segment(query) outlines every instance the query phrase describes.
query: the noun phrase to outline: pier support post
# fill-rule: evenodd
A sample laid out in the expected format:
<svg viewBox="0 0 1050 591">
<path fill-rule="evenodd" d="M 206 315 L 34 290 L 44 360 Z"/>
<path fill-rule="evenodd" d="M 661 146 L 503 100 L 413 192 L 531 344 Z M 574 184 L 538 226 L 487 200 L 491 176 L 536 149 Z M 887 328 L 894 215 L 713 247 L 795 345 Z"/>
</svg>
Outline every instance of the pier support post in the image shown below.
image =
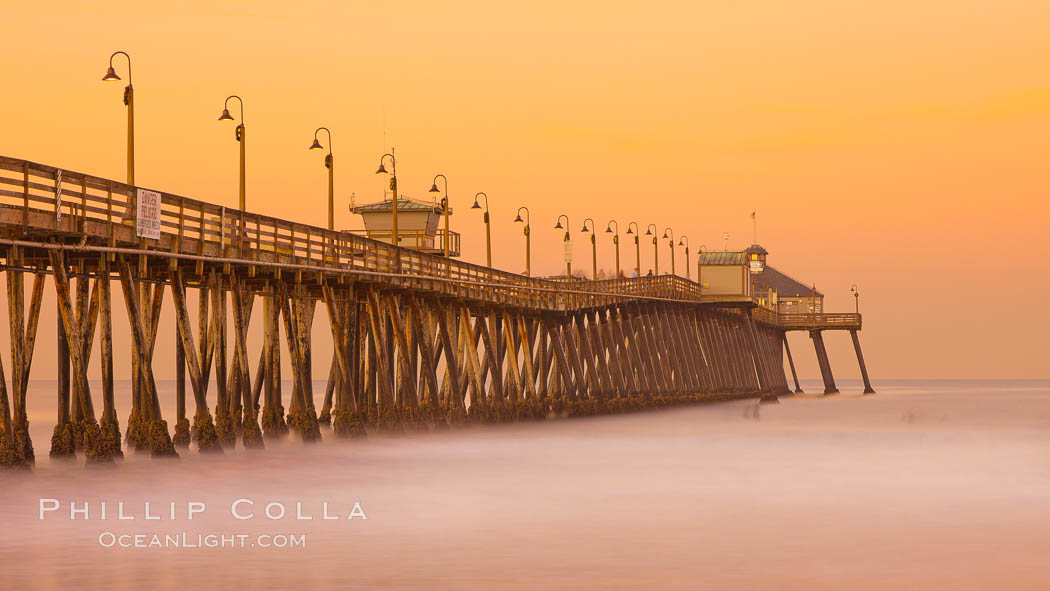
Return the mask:
<svg viewBox="0 0 1050 591">
<path fill-rule="evenodd" d="M 190 433 L 189 424 L 186 414 L 185 366 L 186 362 L 180 334 L 176 331 L 175 338 L 176 342 L 175 351 L 176 402 L 176 424 L 172 442 L 177 447 L 188 447 L 190 442 Z"/>
<path fill-rule="evenodd" d="M 792 354 L 786 336 L 786 331 L 781 336 L 784 349 L 786 353 L 794 385 L 794 393 L 804 393 L 800 386 L 795 366 L 794 366 Z"/>
<path fill-rule="evenodd" d="M 69 457 L 75 455 L 75 437 L 71 422 L 71 413 L 70 394 L 71 390 L 70 369 L 70 355 L 69 346 L 61 319 L 57 317 L 56 321 L 57 335 L 57 379 L 58 413 L 56 427 L 53 435 L 50 456 L 55 457 Z"/>
<path fill-rule="evenodd" d="M 750 308 L 744 311 L 745 336 L 754 365 L 755 374 L 758 380 L 759 385 L 759 389 L 761 393 L 760 402 L 767 403 L 775 403 L 779 401 L 776 395 L 772 390 L 772 386 L 768 381 L 768 375 L 765 370 L 764 361 L 758 343 L 758 339 Z"/>
<path fill-rule="evenodd" d="M 857 330 L 853 329 L 850 332 L 857 357 L 864 385 L 864 394 L 874 394 L 875 392 L 871 385 L 866 367 L 859 340 Z"/>
<path fill-rule="evenodd" d="M 839 392 L 835 384 L 829 360 L 822 336 L 822 331 L 818 330 L 813 330 L 810 334 L 813 340 L 815 349 L 825 386 L 824 394 L 833 394 Z"/>
</svg>

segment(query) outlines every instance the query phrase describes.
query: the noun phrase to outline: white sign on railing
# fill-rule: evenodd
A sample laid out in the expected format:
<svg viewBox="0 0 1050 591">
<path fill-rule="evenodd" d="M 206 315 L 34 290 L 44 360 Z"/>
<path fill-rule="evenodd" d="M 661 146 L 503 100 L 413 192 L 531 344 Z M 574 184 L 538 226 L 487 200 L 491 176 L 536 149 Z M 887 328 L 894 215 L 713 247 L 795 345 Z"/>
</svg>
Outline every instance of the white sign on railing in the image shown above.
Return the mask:
<svg viewBox="0 0 1050 591">
<path fill-rule="evenodd" d="M 137 189 L 137 198 L 136 233 L 137 237 L 160 240 L 161 193 L 153 191 Z"/>
<path fill-rule="evenodd" d="M 567 263 L 572 263 L 573 259 L 572 241 L 564 241 L 564 261 Z"/>
</svg>

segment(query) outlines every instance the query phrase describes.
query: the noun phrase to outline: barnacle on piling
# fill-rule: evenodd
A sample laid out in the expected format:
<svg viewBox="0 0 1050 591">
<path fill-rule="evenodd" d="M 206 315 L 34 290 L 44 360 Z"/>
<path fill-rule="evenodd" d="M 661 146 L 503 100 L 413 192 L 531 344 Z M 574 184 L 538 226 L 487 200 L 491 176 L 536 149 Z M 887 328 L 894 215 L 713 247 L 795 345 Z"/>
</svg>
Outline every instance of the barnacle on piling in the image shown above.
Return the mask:
<svg viewBox="0 0 1050 591">
<path fill-rule="evenodd" d="M 178 458 L 178 454 L 173 445 L 168 432 L 166 420 L 157 419 L 150 422 L 148 427 L 149 447 L 152 457 L 157 458 Z"/>
<path fill-rule="evenodd" d="M 210 414 L 206 415 L 197 414 L 194 418 L 193 431 L 199 452 L 206 453 L 220 453 L 223 451 L 215 425 Z"/>
<path fill-rule="evenodd" d="M 175 431 L 172 439 L 174 446 L 185 448 L 189 446 L 191 440 L 190 425 L 189 420 L 184 417 L 177 420 Z"/>
<path fill-rule="evenodd" d="M 55 426 L 51 440 L 51 449 L 49 455 L 53 458 L 73 457 L 75 453 L 74 431 L 70 423 L 66 423 Z"/>
</svg>

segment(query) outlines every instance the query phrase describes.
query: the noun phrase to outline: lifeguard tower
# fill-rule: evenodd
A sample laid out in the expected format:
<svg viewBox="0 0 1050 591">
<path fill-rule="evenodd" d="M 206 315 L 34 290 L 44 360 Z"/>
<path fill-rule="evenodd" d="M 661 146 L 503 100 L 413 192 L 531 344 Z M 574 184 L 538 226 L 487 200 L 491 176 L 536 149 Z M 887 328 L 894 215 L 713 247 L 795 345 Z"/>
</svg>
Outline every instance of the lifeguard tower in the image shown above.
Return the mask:
<svg viewBox="0 0 1050 591">
<path fill-rule="evenodd" d="M 458 257 L 460 253 L 460 234 L 450 231 L 446 234 L 445 230 L 439 227 L 445 212 L 440 203 L 423 201 L 400 196 L 397 203 L 398 213 L 398 233 L 396 244 L 403 247 L 415 249 L 431 254 L 443 255 L 447 244 L 448 257 Z M 385 197 L 382 201 L 350 207 L 351 213 L 361 215 L 364 223 L 364 230 L 349 230 L 350 232 L 388 243 L 395 243 L 392 236 L 392 218 L 393 200 Z M 448 215 L 452 215 L 452 209 L 448 208 Z"/>
</svg>

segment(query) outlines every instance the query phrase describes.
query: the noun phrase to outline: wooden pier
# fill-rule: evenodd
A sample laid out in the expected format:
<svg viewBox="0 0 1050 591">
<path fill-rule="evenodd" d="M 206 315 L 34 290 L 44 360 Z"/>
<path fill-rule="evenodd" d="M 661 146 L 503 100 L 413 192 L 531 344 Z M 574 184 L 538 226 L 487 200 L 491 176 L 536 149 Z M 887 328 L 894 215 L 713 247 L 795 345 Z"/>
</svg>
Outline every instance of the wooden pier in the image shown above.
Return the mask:
<svg viewBox="0 0 1050 591">
<path fill-rule="evenodd" d="M 701 401 L 757 396 L 770 401 L 790 392 L 781 360 L 786 351 L 796 391 L 801 391 L 784 334 L 794 329 L 811 332 L 827 391 L 836 391 L 821 334 L 829 329 L 850 331 L 867 390 L 872 392 L 859 343 L 860 314 L 779 315 L 748 298 L 704 298 L 698 284 L 674 275 L 593 281 L 560 281 L 532 278 L 391 245 L 347 232 L 337 232 L 161 192 L 160 239 L 141 238 L 136 230 L 136 188 L 120 182 L 0 156 L 0 249 L 4 253 L 11 343 L 10 380 L 0 368 L 0 464 L 31 465 L 35 453 L 29 437 L 26 398 L 47 275 L 52 277 L 59 315 L 57 418 L 50 448 L 52 457 L 83 453 L 89 462 L 110 462 L 125 446 L 169 457 L 194 444 L 202 453 L 240 444 L 255 449 L 292 431 L 307 442 L 321 438 L 320 424 L 330 422 L 336 437 L 363 437 L 371 430 L 433 429 L 475 422 L 505 422 L 623 412 Z M 134 398 L 122 431 L 115 401 L 111 292 L 113 279 L 119 284 L 130 326 L 131 360 L 123 369 L 132 379 Z M 334 349 L 323 403 L 316 408 L 311 377 L 314 364 L 311 333 L 318 304 L 326 308 Z M 164 419 L 152 370 L 158 335 L 176 339 L 176 414 Z M 259 351 L 249 351 L 247 336 L 253 308 L 261 298 L 264 341 Z M 101 366 L 102 392 L 93 392 L 86 375 L 95 349 Z M 292 392 L 282 392 L 282 338 L 292 367 Z M 176 316 L 175 332 L 159 324 L 167 293 Z M 199 290 L 197 324 L 190 321 L 188 289 Z M 187 376 L 194 409 L 187 409 Z M 26 280 L 33 283 L 26 309 Z"/>
</svg>

